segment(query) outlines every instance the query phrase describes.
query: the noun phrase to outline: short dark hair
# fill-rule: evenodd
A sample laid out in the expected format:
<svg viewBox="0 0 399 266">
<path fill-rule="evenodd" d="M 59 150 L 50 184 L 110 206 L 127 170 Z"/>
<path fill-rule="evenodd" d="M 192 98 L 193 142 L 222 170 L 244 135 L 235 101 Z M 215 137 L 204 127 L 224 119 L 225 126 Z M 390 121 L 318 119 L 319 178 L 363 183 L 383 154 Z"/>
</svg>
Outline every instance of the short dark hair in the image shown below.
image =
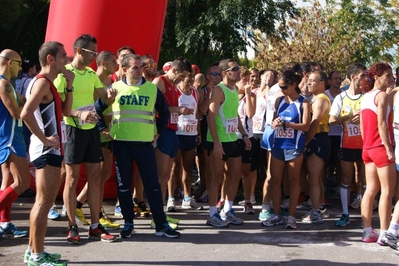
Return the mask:
<svg viewBox="0 0 399 266">
<path fill-rule="evenodd" d="M 129 46 L 124 46 L 120 47 L 117 51 L 117 56 L 118 58 L 122 50 L 128 50 L 133 54 L 135 54 L 135 51 Z"/>
<path fill-rule="evenodd" d="M 114 56 L 115 56 L 113 52 L 107 51 L 101 51 L 96 58 L 96 63 L 98 67 L 101 63 L 101 61 L 106 61 L 113 57 Z"/>
<path fill-rule="evenodd" d="M 183 57 L 179 57 L 173 61 L 171 65 L 172 68 L 176 68 L 178 72 L 180 72 L 187 71 L 191 73 L 192 71 L 192 66 L 191 61 Z"/>
<path fill-rule="evenodd" d="M 62 43 L 54 41 L 49 41 L 51 42 L 46 42 L 41 45 L 39 49 L 39 53 L 38 53 L 40 65 L 43 67 L 47 65 L 47 55 L 52 55 L 53 57 L 57 57 L 56 56 L 59 51 L 59 48 L 64 46 Z M 26 70 L 25 74 L 27 72 Z"/>
<path fill-rule="evenodd" d="M 298 62 L 290 62 L 286 64 L 282 67 L 282 68 L 281 72 L 288 71 L 286 70 L 291 70 L 295 72 L 302 73 L 304 69 L 301 66 Z"/>
<path fill-rule="evenodd" d="M 321 81 L 327 82 L 328 78 L 327 74 L 323 71 L 313 71 L 312 74 L 318 74 L 320 78 Z M 327 83 L 326 84 L 327 86 Z"/>
<path fill-rule="evenodd" d="M 77 48 L 88 48 L 88 47 L 91 42 L 97 44 L 97 41 L 95 37 L 89 34 L 83 34 L 77 38 L 74 43 L 73 48 L 76 53 L 76 51 Z"/>
<path fill-rule="evenodd" d="M 141 57 L 139 55 L 133 54 L 129 54 L 124 57 L 123 57 L 121 65 L 122 67 L 126 67 L 130 66 L 129 63 L 129 61 L 134 60 L 140 60 L 141 62 Z"/>
<path fill-rule="evenodd" d="M 301 91 L 300 91 L 299 87 L 298 87 L 302 79 L 302 73 L 298 72 L 295 72 L 291 70 L 285 70 L 281 75 L 279 79 L 284 81 L 285 84 L 291 85 L 295 84 L 296 85 L 295 89 L 298 94 L 300 94 Z"/>
<path fill-rule="evenodd" d="M 22 69 L 22 73 L 28 73 L 31 68 L 36 66 L 36 62 L 33 61 L 28 59 L 24 59 L 23 58 L 21 67 Z"/>
<path fill-rule="evenodd" d="M 351 79 L 351 75 L 356 75 L 362 70 L 366 71 L 367 70 L 366 66 L 360 63 L 354 63 L 350 65 L 349 66 L 347 70 L 346 75 L 349 80 Z"/>
<path fill-rule="evenodd" d="M 328 76 L 328 79 L 331 80 L 334 73 L 339 73 L 337 74 L 341 75 L 341 72 L 337 70 L 333 70 L 335 71 L 331 71 Z"/>
<path fill-rule="evenodd" d="M 143 61 L 147 59 L 153 59 L 151 55 L 150 54 L 146 54 L 146 55 L 141 56 L 142 61 Z"/>
</svg>

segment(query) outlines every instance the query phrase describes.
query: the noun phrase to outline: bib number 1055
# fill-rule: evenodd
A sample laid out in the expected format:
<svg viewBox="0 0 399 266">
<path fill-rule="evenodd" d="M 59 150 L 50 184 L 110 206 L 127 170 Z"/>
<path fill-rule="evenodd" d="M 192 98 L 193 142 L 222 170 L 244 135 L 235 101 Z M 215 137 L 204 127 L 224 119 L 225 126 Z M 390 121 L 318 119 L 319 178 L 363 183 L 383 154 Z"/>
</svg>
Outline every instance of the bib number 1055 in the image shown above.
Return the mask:
<svg viewBox="0 0 399 266">
<path fill-rule="evenodd" d="M 294 138 L 294 130 L 291 128 L 289 128 L 285 130 L 281 127 L 276 127 L 275 130 L 275 137 L 278 138 L 283 138 L 290 139 Z"/>
</svg>

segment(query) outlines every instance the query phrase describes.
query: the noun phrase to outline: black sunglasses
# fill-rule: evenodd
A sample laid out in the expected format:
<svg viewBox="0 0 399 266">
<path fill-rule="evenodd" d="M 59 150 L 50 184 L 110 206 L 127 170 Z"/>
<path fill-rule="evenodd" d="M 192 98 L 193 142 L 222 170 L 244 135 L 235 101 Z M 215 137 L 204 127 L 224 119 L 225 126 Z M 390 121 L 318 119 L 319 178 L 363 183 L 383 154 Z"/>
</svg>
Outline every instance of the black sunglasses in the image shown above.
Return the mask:
<svg viewBox="0 0 399 266">
<path fill-rule="evenodd" d="M 212 75 L 213 76 L 220 76 L 222 75 L 218 72 L 209 72 L 208 74 Z"/>
<path fill-rule="evenodd" d="M 227 72 L 231 71 L 235 72 L 239 70 L 241 68 L 238 66 L 233 66 L 235 67 L 231 67 L 225 70 Z"/>
<path fill-rule="evenodd" d="M 279 84 L 280 89 L 284 90 L 288 89 L 289 85 L 285 84 L 287 85 L 281 86 Z"/>
</svg>

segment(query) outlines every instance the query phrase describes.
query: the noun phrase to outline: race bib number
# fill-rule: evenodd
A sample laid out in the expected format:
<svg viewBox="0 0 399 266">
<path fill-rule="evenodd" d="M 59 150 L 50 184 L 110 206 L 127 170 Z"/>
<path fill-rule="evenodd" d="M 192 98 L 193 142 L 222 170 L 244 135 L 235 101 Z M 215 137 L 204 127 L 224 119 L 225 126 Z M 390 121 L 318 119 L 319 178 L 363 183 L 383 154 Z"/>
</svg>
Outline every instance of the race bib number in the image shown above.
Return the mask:
<svg viewBox="0 0 399 266">
<path fill-rule="evenodd" d="M 346 125 L 347 125 L 348 136 L 350 137 L 357 136 L 361 135 L 360 125 L 356 124 L 348 123 L 347 121 Z"/>
<path fill-rule="evenodd" d="M 228 134 L 235 133 L 237 131 L 238 127 L 238 119 L 236 116 L 235 118 L 231 118 L 226 120 L 226 133 Z"/>
<path fill-rule="evenodd" d="M 285 130 L 281 127 L 276 127 L 275 130 L 275 136 L 276 138 L 293 139 L 294 137 L 294 130 L 292 128 L 288 128 Z"/>
<path fill-rule="evenodd" d="M 64 121 L 62 121 L 60 122 L 61 136 L 61 143 L 66 143 L 67 141 L 66 130 L 66 126 Z"/>
<path fill-rule="evenodd" d="M 188 133 L 197 133 L 197 126 L 198 122 L 197 119 L 183 119 L 182 124 L 182 128 L 183 132 Z"/>
<path fill-rule="evenodd" d="M 263 122 L 264 122 L 263 118 L 255 117 L 253 119 L 253 129 L 258 131 L 262 131 L 263 129 Z"/>
<path fill-rule="evenodd" d="M 95 113 L 95 108 L 93 104 L 85 106 L 84 106 L 80 108 L 76 109 L 83 112 L 86 111 L 90 111 L 88 112 L 94 111 Z M 78 121 L 79 119 L 79 126 L 85 125 L 86 124 L 90 124 L 88 123 L 83 122 L 79 117 Z"/>
<path fill-rule="evenodd" d="M 178 117 L 179 117 L 178 113 L 170 113 L 170 123 L 173 124 L 177 124 L 178 122 Z"/>
</svg>

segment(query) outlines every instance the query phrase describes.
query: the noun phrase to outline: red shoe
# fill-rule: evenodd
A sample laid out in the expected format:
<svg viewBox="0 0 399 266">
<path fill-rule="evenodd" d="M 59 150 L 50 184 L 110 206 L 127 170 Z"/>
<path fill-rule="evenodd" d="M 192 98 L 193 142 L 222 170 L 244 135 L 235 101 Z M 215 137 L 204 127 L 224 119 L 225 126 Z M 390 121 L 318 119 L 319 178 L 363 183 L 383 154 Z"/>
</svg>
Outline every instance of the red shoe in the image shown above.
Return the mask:
<svg viewBox="0 0 399 266">
<path fill-rule="evenodd" d="M 305 196 L 302 192 L 299 196 L 297 205 L 302 205 L 305 200 Z"/>
<path fill-rule="evenodd" d="M 68 228 L 68 230 L 67 243 L 72 244 L 79 244 L 80 242 L 80 237 L 78 232 L 78 228 L 77 225 L 73 225 Z"/>
<path fill-rule="evenodd" d="M 110 235 L 107 230 L 105 230 L 103 226 L 101 224 L 97 224 L 99 225 L 94 229 L 93 230 L 90 226 L 88 234 L 89 239 L 97 240 L 101 240 L 102 242 L 106 242 L 108 243 L 116 241 L 116 236 Z"/>
</svg>

